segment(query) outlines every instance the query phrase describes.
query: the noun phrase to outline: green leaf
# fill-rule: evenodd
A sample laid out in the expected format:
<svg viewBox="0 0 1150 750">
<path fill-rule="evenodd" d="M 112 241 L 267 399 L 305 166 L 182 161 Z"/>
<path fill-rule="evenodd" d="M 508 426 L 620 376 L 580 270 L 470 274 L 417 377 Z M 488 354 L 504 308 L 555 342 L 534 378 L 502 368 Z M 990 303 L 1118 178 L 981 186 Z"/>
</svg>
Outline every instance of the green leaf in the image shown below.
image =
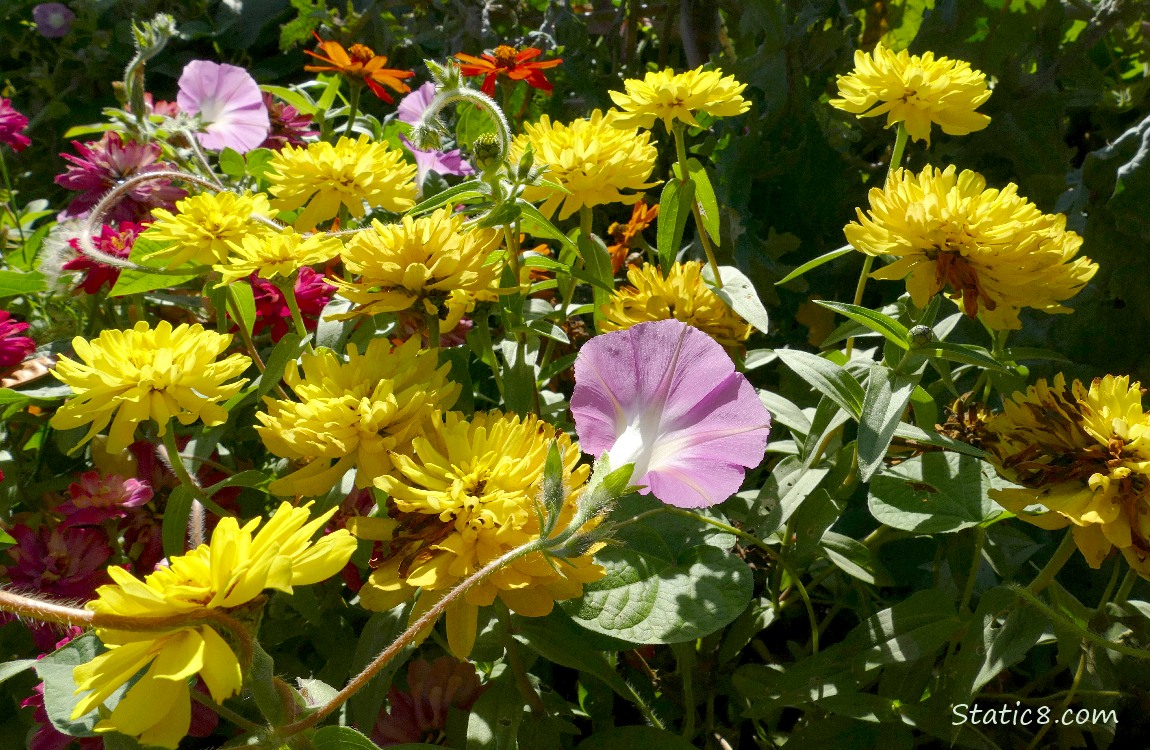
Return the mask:
<svg viewBox="0 0 1150 750">
<path fill-rule="evenodd" d="M 866 583 L 875 585 L 880 577 L 878 563 L 870 549 L 860 542 L 850 537 L 828 531 L 822 537 L 820 545 L 828 560 L 845 573 Z"/>
<path fill-rule="evenodd" d="M 261 714 L 274 726 L 281 726 L 286 719 L 284 703 L 274 684 L 275 666 L 272 657 L 263 649 L 258 641 L 253 641 L 253 659 L 250 672 L 245 677 L 245 682 Z"/>
<path fill-rule="evenodd" d="M 759 390 L 758 395 L 760 400 L 768 410 L 771 416 L 772 425 L 780 424 L 786 427 L 793 433 L 801 437 L 807 435 L 811 427 L 810 420 L 797 405 L 777 394 L 766 390 Z"/>
<path fill-rule="evenodd" d="M 549 538 L 556 524 L 564 506 L 566 495 L 563 484 L 563 462 L 560 455 L 557 441 L 552 441 L 549 448 L 545 464 L 542 486 L 540 491 L 542 523 L 540 525 L 543 530 L 540 535 L 544 538 Z"/>
<path fill-rule="evenodd" d="M 248 283 L 236 284 L 232 283 L 226 286 L 229 303 L 229 312 L 232 316 L 234 321 L 247 332 L 249 337 L 253 332 L 256 315 L 256 308 L 253 289 Z"/>
<path fill-rule="evenodd" d="M 281 380 L 288 363 L 295 361 L 303 351 L 304 343 L 300 336 L 293 332 L 288 332 L 282 337 L 266 360 L 264 372 L 260 375 L 256 389 L 257 397 L 262 397 L 271 391 Z"/>
<path fill-rule="evenodd" d="M 297 691 L 304 700 L 305 704 L 308 708 L 315 708 L 325 705 L 337 696 L 339 691 L 334 687 L 318 679 L 297 678 Z"/>
<path fill-rule="evenodd" d="M 694 186 L 694 197 L 699 209 L 705 231 L 717 247 L 720 243 L 720 221 L 719 210 L 714 190 L 704 167 L 696 158 L 688 158 L 688 177 Z M 681 166 L 677 161 L 673 166 L 673 171 L 676 178 L 682 180 Z"/>
<path fill-rule="evenodd" d="M 1011 361 L 1042 360 L 1068 363 L 1072 361 L 1060 353 L 1042 348 L 1030 347 L 1012 347 L 1004 350 L 1003 354 L 1005 358 Z"/>
<path fill-rule="evenodd" d="M 1001 586 L 985 592 L 981 597 L 972 621 L 969 625 L 949 679 L 951 694 L 955 703 L 968 702 L 981 688 L 1004 670 L 1020 662 L 1048 628 L 1046 617 L 1031 607 L 1017 605 L 1018 597 L 1009 587 Z"/>
<path fill-rule="evenodd" d="M 760 331 L 766 333 L 769 329 L 769 321 L 768 314 L 752 282 L 743 273 L 733 266 L 720 266 L 719 271 L 724 286 L 719 287 L 714 284 L 713 272 L 709 265 L 703 268 L 703 276 L 714 293 L 718 296 L 737 314 Z"/>
<path fill-rule="evenodd" d="M 972 345 L 951 343 L 952 342 L 936 342 L 916 350 L 926 355 L 966 364 L 969 364 L 995 371 L 1010 374 L 1010 370 L 995 360 L 985 348 Z"/>
<path fill-rule="evenodd" d="M 200 276 L 200 272 L 180 273 L 159 273 L 140 271 L 129 269 L 123 269 L 113 287 L 108 293 L 108 297 L 119 297 L 173 287 Z"/>
<path fill-rule="evenodd" d="M 301 114 L 310 115 L 315 113 L 316 109 L 315 103 L 307 96 L 299 92 L 289 88 L 279 86 L 267 85 L 260 85 L 261 90 L 268 92 L 292 106 Z"/>
<path fill-rule="evenodd" d="M 635 726 L 616 727 L 595 733 L 578 745 L 578 750 L 636 750 L 640 748 L 657 748 L 661 750 L 694 750 L 694 745 L 676 734 L 649 726 Z"/>
<path fill-rule="evenodd" d="M 460 183 L 422 201 L 407 211 L 405 215 L 410 216 L 415 216 L 435 210 L 445 205 L 463 202 L 472 198 L 486 196 L 485 190 L 486 186 L 481 180 L 471 179 Z"/>
<path fill-rule="evenodd" d="M 580 234 L 578 238 L 578 247 L 588 273 L 600 282 L 592 288 L 594 307 L 593 315 L 597 330 L 604 317 L 602 307 L 610 302 L 613 290 L 614 276 L 610 255 L 600 238 L 594 235 L 587 237 Z"/>
<path fill-rule="evenodd" d="M 492 119 L 491 115 L 468 102 L 459 104 L 456 111 L 457 115 L 455 132 L 457 143 L 470 148 L 478 136 L 490 133 L 493 134 L 497 132 L 495 124 Z"/>
<path fill-rule="evenodd" d="M 687 220 L 691 213 L 691 208 L 694 198 L 695 184 L 689 181 L 685 182 L 675 179 L 667 181 L 661 195 L 659 215 L 657 221 L 657 246 L 661 269 L 666 275 L 680 249 Z"/>
<path fill-rule="evenodd" d="M 351 665 L 353 674 L 360 672 L 381 652 L 398 638 L 406 628 L 412 604 L 398 605 L 390 611 L 373 613 L 362 628 L 354 653 Z M 409 646 L 398 654 L 373 677 L 362 690 L 357 691 L 349 700 L 348 711 L 356 726 L 373 726 L 379 714 L 395 674 L 408 660 L 415 649 L 413 645 Z"/>
<path fill-rule="evenodd" d="M 901 423 L 896 427 L 894 435 L 902 439 L 942 448 L 978 458 L 985 458 L 987 455 L 985 451 L 960 441 L 932 432 L 928 432 L 918 427 L 905 423 Z"/>
<path fill-rule="evenodd" d="M 94 710 L 75 720 L 71 719 L 72 712 L 82 696 L 76 695 L 76 686 L 72 676 L 73 667 L 90 662 L 100 650 L 100 640 L 93 634 L 86 634 L 72 640 L 62 648 L 38 661 L 34 666 L 37 674 L 44 683 L 44 706 L 53 725 L 60 732 L 78 737 L 93 737 L 92 727 L 99 721 L 98 711 Z M 114 703 L 111 697 L 106 703 Z"/>
<path fill-rule="evenodd" d="M 245 156 L 247 174 L 254 178 L 259 179 L 263 178 L 269 169 L 270 163 L 277 153 L 267 148 L 258 148 L 248 152 Z"/>
<path fill-rule="evenodd" d="M 631 689 L 605 656 L 604 651 L 615 651 L 629 649 L 633 644 L 589 632 L 578 626 L 561 609 L 557 608 L 547 617 L 515 617 L 513 632 L 516 638 L 548 661 L 592 675 L 608 686 L 621 697 L 631 700 Z"/>
<path fill-rule="evenodd" d="M 38 293 L 47 289 L 46 278 L 38 271 L 27 272 L 9 271 L 0 271 L 0 298 Z"/>
<path fill-rule="evenodd" d="M 840 366 L 824 358 L 800 350 L 786 349 L 775 349 L 779 359 L 803 379 L 821 393 L 837 404 L 857 420 L 861 414 L 865 396 L 862 386 L 850 373 Z"/>
<path fill-rule="evenodd" d="M 38 660 L 34 659 L 24 659 L 0 663 L 0 683 L 35 666 Z"/>
<path fill-rule="evenodd" d="M 811 270 L 854 251 L 852 246 L 846 245 L 809 261 L 801 265 L 781 279 L 775 283 L 776 286 L 781 285 L 800 277 Z"/>
<path fill-rule="evenodd" d="M 929 452 L 883 470 L 871 480 L 869 502 L 870 511 L 878 521 L 898 529 L 924 534 L 949 533 L 981 524 L 994 518 L 1004 511 L 986 495 L 991 488 L 1006 488 L 1015 486 L 998 477 L 990 465 L 970 456 L 939 452 Z"/>
<path fill-rule="evenodd" d="M 183 554 L 187 551 L 186 542 L 188 535 L 188 523 L 194 499 L 187 487 L 181 485 L 173 489 L 165 506 L 162 529 L 162 539 L 165 556 L 170 557 Z M 177 456 L 173 459 L 180 460 Z"/>
<path fill-rule="evenodd" d="M 916 384 L 913 380 L 896 374 L 890 369 L 877 363 L 871 366 L 861 415 L 859 420 L 857 457 L 860 481 L 867 482 L 881 465 L 895 431 L 900 422 Z"/>
<path fill-rule="evenodd" d="M 816 304 L 834 311 L 880 334 L 903 349 L 909 349 L 909 331 L 902 323 L 890 317 L 867 308 L 850 304 L 821 300 L 815 300 Z"/>
<path fill-rule="evenodd" d="M 486 690 L 475 703 L 468 718 L 466 750 L 515 750 L 518 728 L 524 713 L 524 698 L 516 683 L 513 671 L 501 664 L 492 671 L 492 678 L 488 680 Z"/>
<path fill-rule="evenodd" d="M 564 248 L 572 252 L 579 253 L 579 248 L 570 238 L 556 227 L 530 202 L 521 199 L 517 202 L 521 210 L 521 217 L 520 221 L 521 229 L 526 233 L 534 237 L 558 240 Z"/>
<path fill-rule="evenodd" d="M 227 176 L 237 181 L 246 175 L 246 165 L 244 157 L 236 151 L 226 146 L 219 154 L 219 165 L 221 170 Z"/>
<path fill-rule="evenodd" d="M 317 750 L 380 750 L 369 738 L 349 726 L 326 726 L 317 731 L 311 740 L 312 746 Z"/>
<path fill-rule="evenodd" d="M 16 545 L 17 541 L 9 534 L 0 527 L 0 550 Z"/>
<path fill-rule="evenodd" d="M 492 228 L 509 226 L 521 216 L 522 210 L 518 204 L 514 202 L 506 202 L 496 207 L 474 225 L 480 228 Z"/>
<path fill-rule="evenodd" d="M 660 644 L 688 641 L 709 635 L 734 620 L 746 607 L 752 596 L 752 574 L 743 561 L 721 549 L 705 544 L 685 548 L 666 545 L 660 550 L 640 549 L 623 541 L 624 545 L 609 547 L 597 555 L 597 560 L 607 570 L 606 578 L 585 585 L 582 599 L 562 602 L 561 606 L 577 623 L 590 630 L 637 643 Z"/>
</svg>

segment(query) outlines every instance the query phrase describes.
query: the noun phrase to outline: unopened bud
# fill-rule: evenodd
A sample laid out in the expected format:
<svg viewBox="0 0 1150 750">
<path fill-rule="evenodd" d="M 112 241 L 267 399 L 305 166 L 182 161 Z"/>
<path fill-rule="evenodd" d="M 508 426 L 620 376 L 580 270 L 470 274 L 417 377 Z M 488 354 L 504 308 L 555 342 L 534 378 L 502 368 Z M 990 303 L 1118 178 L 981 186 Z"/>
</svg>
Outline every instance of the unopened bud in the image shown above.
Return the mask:
<svg viewBox="0 0 1150 750">
<path fill-rule="evenodd" d="M 910 343 L 916 348 L 927 346 L 932 342 L 934 338 L 932 329 L 928 326 L 924 325 L 916 325 L 910 329 L 909 334 Z"/>
<path fill-rule="evenodd" d="M 498 137 L 492 133 L 485 133 L 476 138 L 471 147 L 473 157 L 477 167 L 483 172 L 487 172 L 498 167 L 501 163 L 503 155 L 501 144 Z"/>
</svg>

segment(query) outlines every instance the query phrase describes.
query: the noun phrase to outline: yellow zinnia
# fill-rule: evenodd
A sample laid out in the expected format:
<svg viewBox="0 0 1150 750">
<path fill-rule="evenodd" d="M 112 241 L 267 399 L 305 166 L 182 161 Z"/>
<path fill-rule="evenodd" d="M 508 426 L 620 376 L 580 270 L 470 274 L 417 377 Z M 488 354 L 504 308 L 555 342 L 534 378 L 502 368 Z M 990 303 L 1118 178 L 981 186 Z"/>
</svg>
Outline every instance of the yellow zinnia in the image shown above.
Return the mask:
<svg viewBox="0 0 1150 750">
<path fill-rule="evenodd" d="M 158 569 L 140 581 L 120 566 L 107 569 L 115 584 L 97 588 L 97 598 L 85 606 L 96 613 L 141 619 L 187 615 L 189 620 L 208 609 L 225 611 L 249 603 L 268 588 L 292 594 L 293 586 L 311 584 L 331 577 L 346 565 L 357 544 L 346 530 L 339 530 L 312 543 L 312 537 L 327 523 L 335 508 L 309 521 L 309 507 L 295 508 L 283 502 L 269 521 L 252 536 L 261 519 L 254 519 L 241 527 L 231 516 L 221 519 L 209 542 L 186 554 L 172 557 L 168 567 Z M 73 720 L 96 708 L 141 670 L 148 669 L 104 719 L 95 725 L 95 732 L 113 731 L 138 738 L 142 744 L 174 748 L 187 733 L 190 725 L 190 696 L 188 679 L 198 674 L 203 679 L 214 701 L 221 702 L 239 691 L 243 680 L 239 661 L 229 644 L 210 626 L 201 624 L 160 632 L 97 629 L 97 634 L 109 650 L 73 670 L 78 693 L 89 691 L 74 707 Z"/>
<path fill-rule="evenodd" d="M 172 417 L 187 425 L 199 420 L 209 427 L 227 422 L 228 412 L 218 403 L 234 396 L 247 380 L 225 382 L 243 372 L 252 362 L 247 356 L 235 353 L 217 362 L 232 340 L 232 336 L 205 330 L 198 324 L 173 326 L 164 320 L 153 329 L 143 320 L 127 331 L 107 330 L 91 342 L 77 336 L 72 344 L 82 363 L 61 355 L 52 374 L 71 388 L 74 394 L 54 415 L 50 423 L 55 429 L 70 429 L 91 423 L 90 429 L 78 445 L 83 445 L 112 422 L 106 450 L 114 454 L 126 450 L 139 423 L 152 418 L 163 436 Z"/>
<path fill-rule="evenodd" d="M 1150 413 L 1142 409 L 1142 388 L 1125 376 L 1108 376 L 1095 379 L 1088 389 L 1077 379 L 1069 390 L 1061 373 L 1050 387 L 1045 379 L 1005 403 L 1004 411 L 986 423 L 982 443 L 1000 474 L 1023 487 L 990 491 L 994 499 L 1023 519 L 1043 528 L 1056 529 L 1072 524 L 1075 542 L 1091 567 L 1098 568 L 1114 546 L 1119 548 L 1133 569 L 1150 579 Z"/>
<path fill-rule="evenodd" d="M 640 134 L 636 128 L 619 126 L 614 112 L 603 113 L 596 109 L 590 118 L 575 120 L 568 125 L 552 121 L 545 114 L 538 123 L 525 125 L 525 132 L 514 139 L 509 150 L 511 164 L 517 163 L 529 144 L 533 148 L 535 163 L 548 165 L 545 178 L 561 185 L 571 194 L 566 194 L 540 186 L 528 186 L 522 195 L 531 202 L 546 200 L 539 208 L 549 219 L 559 208 L 559 220 L 565 219 L 580 208 L 612 203 L 633 204 L 642 198 L 642 191 L 659 183 L 647 181 L 655 166 L 658 154 L 648 132 Z"/>
<path fill-rule="evenodd" d="M 916 306 L 924 307 L 934 295 L 946 289 L 969 317 L 979 316 L 994 330 L 1020 329 L 1019 310 L 1027 306 L 1052 314 L 1072 311 L 1059 303 L 1074 296 L 1097 271 L 1097 265 L 1085 257 L 1075 258 L 1083 238 L 1065 228 L 1066 218 L 1060 214 L 1044 214 L 1032 203 L 1019 195 L 1013 182 L 1001 190 L 986 188 L 985 178 L 967 169 L 958 175 L 954 166 L 941 170 L 928 166 L 918 175 L 903 169 L 892 174 L 884 187 L 870 190 L 870 211 L 865 216 L 859 208 L 857 221 L 844 229 L 849 244 L 866 254 L 892 256 L 894 262 L 872 274 L 875 279 L 906 280 L 908 292 Z"/>
<path fill-rule="evenodd" d="M 638 323 L 675 318 L 703 331 L 727 348 L 737 348 L 752 334 L 752 326 L 743 320 L 714 293 L 702 278 L 702 264 L 696 260 L 683 263 L 674 263 L 665 278 L 656 264 L 630 268 L 626 277 L 632 286 L 619 288 L 602 308 L 604 318 L 600 327 L 603 332 L 629 328 Z"/>
<path fill-rule="evenodd" d="M 906 50 L 896 53 L 879 44 L 871 54 L 858 49 L 855 53 L 855 69 L 851 74 L 837 77 L 840 98 L 829 100 L 832 106 L 863 117 L 887 115 L 886 128 L 903 121 L 910 139 L 930 141 L 931 123 L 937 123 L 946 134 L 963 135 L 986 128 L 991 118 L 975 110 L 991 96 L 984 74 L 971 68 L 969 63 L 944 57 L 936 59 L 931 51 L 921 55 L 909 55 Z"/>
<path fill-rule="evenodd" d="M 700 126 L 694 115 L 700 111 L 715 117 L 735 116 L 747 111 L 751 104 L 740 95 L 747 86 L 740 83 L 732 76 L 723 76 L 721 70 L 705 70 L 701 67 L 677 75 L 669 68 L 656 72 L 648 72 L 642 80 L 632 79 L 625 81 L 625 93 L 613 91 L 609 94 L 622 113 L 614 122 L 618 128 L 652 128 L 656 119 L 661 119 L 670 133 L 675 119 L 694 126 Z"/>
<path fill-rule="evenodd" d="M 453 411 L 433 431 L 412 441 L 412 455 L 395 456 L 395 472 L 376 478 L 375 485 L 391 494 L 390 518 L 352 518 L 351 529 L 359 537 L 383 542 L 383 558 L 360 592 L 363 607 L 385 611 L 413 596 L 417 588 L 424 590 L 411 616 L 413 620 L 439 601 L 454 585 L 502 555 L 538 537 L 541 531 L 536 506 L 549 447 L 557 439 L 564 468 L 564 485 L 571 489 L 554 533 L 560 533 L 575 514 L 577 500 L 590 469 L 579 465 L 581 450 L 565 433 L 531 415 L 524 418 L 497 412 L 478 413 L 469 421 Z M 589 555 L 554 561 L 537 552 L 517 559 L 471 588 L 445 611 L 448 640 L 454 655 L 466 659 L 475 640 L 478 610 L 498 597 L 512 610 L 526 616 L 545 616 L 557 601 L 581 596 L 583 584 L 599 579 L 606 573 Z"/>
<path fill-rule="evenodd" d="M 466 216 L 452 213 L 449 207 L 418 218 L 406 216 L 398 223 L 387 225 L 374 221 L 372 229 L 355 234 L 343 254 L 344 267 L 359 278 L 355 282 L 335 278 L 328 282 L 339 288 L 341 294 L 357 306 L 337 319 L 404 310 L 419 304 L 423 312 L 443 318 L 442 326 L 446 331 L 455 327 L 465 312 L 473 307 L 477 296 L 495 298 L 499 267 L 485 264 L 487 257 L 500 245 L 501 233 L 492 229 L 464 230 Z"/>
<path fill-rule="evenodd" d="M 343 362 L 332 350 L 322 349 L 302 355 L 302 373 L 294 363 L 285 370 L 284 381 L 295 393 L 299 401 L 266 399 L 268 412 L 255 415 L 262 426 L 255 427 L 269 451 L 276 455 L 305 463 L 301 469 L 270 484 L 268 489 L 279 495 L 317 496 L 326 492 L 351 468 L 357 468 L 356 485 L 362 487 L 370 486 L 375 478 L 392 470 L 392 452 L 406 447 L 434 410 L 450 408 L 460 392 L 459 384 L 448 381 L 449 364 L 438 366 L 438 349 L 420 349 L 418 337 L 414 337 L 393 349 L 385 338 L 373 339 L 362 356 L 354 344 L 348 346 L 348 362 Z"/>
<path fill-rule="evenodd" d="M 216 194 L 206 193 L 190 197 L 176 203 L 176 215 L 160 207 L 152 211 L 154 221 L 144 235 L 150 240 L 169 243 L 167 247 L 151 255 L 149 259 L 166 259 L 166 267 L 171 268 L 190 262 L 201 265 L 221 264 L 227 258 L 229 243 L 237 242 L 250 235 L 261 235 L 273 231 L 267 225 L 251 219 L 252 214 L 268 217 L 273 212 L 266 195 L 245 193 L 241 195 L 223 192 Z"/>
<path fill-rule="evenodd" d="M 241 243 L 229 242 L 231 253 L 225 262 L 213 266 L 223 277 L 219 286 L 229 284 L 256 272 L 261 278 L 288 277 L 303 267 L 325 262 L 341 252 L 344 246 L 337 237 L 315 234 L 305 237 L 289 227 L 279 232 L 244 236 Z"/>
<path fill-rule="evenodd" d="M 276 209 L 292 211 L 303 208 L 294 224 L 300 230 L 312 229 L 319 223 L 336 217 L 342 204 L 353 217 L 364 217 L 364 204 L 394 212 L 402 212 L 413 206 L 417 191 L 415 178 L 417 170 L 415 165 L 406 163 L 400 151 L 389 149 L 385 142 L 372 142 L 365 133 L 356 141 L 342 136 L 335 145 L 321 140 L 299 147 L 288 145 L 275 155 L 266 174 Z"/>
</svg>

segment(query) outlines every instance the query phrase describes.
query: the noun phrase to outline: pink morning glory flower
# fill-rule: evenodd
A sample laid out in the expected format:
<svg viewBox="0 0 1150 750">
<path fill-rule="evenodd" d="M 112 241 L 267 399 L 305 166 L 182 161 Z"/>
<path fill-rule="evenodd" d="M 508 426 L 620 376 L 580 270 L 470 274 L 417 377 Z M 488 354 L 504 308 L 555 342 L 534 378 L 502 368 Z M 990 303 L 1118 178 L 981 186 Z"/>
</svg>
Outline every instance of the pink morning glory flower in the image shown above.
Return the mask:
<svg viewBox="0 0 1150 750">
<path fill-rule="evenodd" d="M 67 6 L 61 3 L 54 2 L 40 4 L 34 7 L 32 12 L 37 31 L 45 38 L 61 38 L 67 35 L 76 16 Z"/>
<path fill-rule="evenodd" d="M 571 400 L 571 410 L 582 449 L 598 457 L 607 452 L 612 467 L 634 464 L 631 484 L 644 485 L 643 494 L 652 494 L 665 503 L 679 507 L 707 507 L 724 501 L 739 489 L 747 469 L 757 466 L 764 458 L 771 417 L 745 376 L 737 371 L 722 346 L 701 331 L 674 319 L 645 323 L 592 338 L 581 348 L 575 363 L 576 384 Z"/>
<path fill-rule="evenodd" d="M 404 97 L 397 106 L 396 111 L 397 118 L 401 121 L 414 126 L 419 122 L 424 112 L 430 104 L 435 95 L 436 88 L 434 83 L 428 82 L 415 89 Z"/>
<path fill-rule="evenodd" d="M 464 158 L 461 151 L 457 149 L 446 151 L 417 149 L 405 136 L 400 135 L 400 139 L 413 155 L 417 166 L 417 174 L 416 179 L 417 189 L 422 193 L 423 184 L 427 174 L 432 171 L 436 172 L 442 175 L 456 175 L 461 176 L 474 174 L 474 169 Z"/>
<path fill-rule="evenodd" d="M 185 66 L 178 82 L 177 102 L 181 111 L 198 116 L 205 130 L 197 135 L 201 145 L 208 149 L 219 150 L 231 148 L 243 154 L 260 146 L 268 136 L 270 125 L 268 110 L 258 85 L 248 72 L 241 67 L 202 60 L 193 60 Z"/>
</svg>

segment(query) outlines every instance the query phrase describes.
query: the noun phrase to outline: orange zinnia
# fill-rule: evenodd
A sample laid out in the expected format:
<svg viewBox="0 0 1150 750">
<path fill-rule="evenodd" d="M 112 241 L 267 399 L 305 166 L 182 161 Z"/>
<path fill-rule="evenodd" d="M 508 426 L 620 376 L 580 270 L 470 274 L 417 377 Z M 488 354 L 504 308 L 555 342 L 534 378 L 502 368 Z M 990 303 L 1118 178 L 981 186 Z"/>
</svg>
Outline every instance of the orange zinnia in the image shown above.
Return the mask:
<svg viewBox="0 0 1150 750">
<path fill-rule="evenodd" d="M 634 205 L 632 215 L 627 224 L 612 223 L 609 228 L 608 233 L 616 243 L 607 248 L 610 255 L 614 272 L 618 274 L 624 263 L 635 238 L 641 236 L 642 231 L 651 225 L 657 217 L 659 212 L 659 204 L 649 207 L 642 200 Z"/>
<path fill-rule="evenodd" d="M 536 89 L 549 92 L 554 88 L 541 71 L 557 66 L 563 61 L 559 58 L 536 62 L 528 62 L 543 53 L 540 49 L 529 47 L 521 50 L 505 45 L 496 46 L 493 54 L 484 54 L 480 57 L 459 53 L 454 56 L 463 63 L 459 68 L 464 76 L 485 76 L 481 91 L 490 96 L 494 95 L 496 78 L 501 75 L 506 75 L 513 80 L 523 80 Z"/>
<path fill-rule="evenodd" d="M 361 44 L 354 44 L 347 50 L 337 40 L 325 41 L 313 32 L 319 44 L 322 55 L 305 49 L 306 53 L 329 65 L 307 65 L 304 69 L 309 72 L 336 72 L 348 78 L 362 80 L 378 98 L 393 104 L 393 99 L 383 87 L 385 85 L 399 93 L 409 92 L 410 88 L 399 79 L 412 78 L 415 72 L 385 68 L 387 57 L 376 55 L 371 48 Z"/>
</svg>

